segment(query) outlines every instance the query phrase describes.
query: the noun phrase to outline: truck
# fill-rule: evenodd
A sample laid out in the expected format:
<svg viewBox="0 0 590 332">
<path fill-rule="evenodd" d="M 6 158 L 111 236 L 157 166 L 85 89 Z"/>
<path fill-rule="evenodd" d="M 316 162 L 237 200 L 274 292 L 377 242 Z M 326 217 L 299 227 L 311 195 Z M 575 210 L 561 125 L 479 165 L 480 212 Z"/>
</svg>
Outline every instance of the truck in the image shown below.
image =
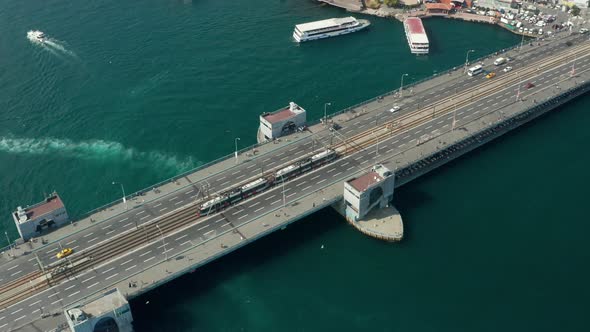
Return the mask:
<svg viewBox="0 0 590 332">
<path fill-rule="evenodd" d="M 499 66 L 505 63 L 506 63 L 506 59 L 502 57 L 499 58 L 498 58 L 494 61 L 494 65 L 497 66 Z"/>
</svg>

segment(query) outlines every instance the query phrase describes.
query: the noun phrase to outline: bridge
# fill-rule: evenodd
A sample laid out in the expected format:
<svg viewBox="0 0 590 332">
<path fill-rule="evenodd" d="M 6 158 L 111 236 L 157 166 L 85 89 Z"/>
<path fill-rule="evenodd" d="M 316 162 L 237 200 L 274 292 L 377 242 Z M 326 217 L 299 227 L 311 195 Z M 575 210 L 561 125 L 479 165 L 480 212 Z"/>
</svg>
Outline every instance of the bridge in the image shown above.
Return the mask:
<svg viewBox="0 0 590 332">
<path fill-rule="evenodd" d="M 395 171 L 396 186 L 400 186 L 590 90 L 590 41 L 583 35 L 570 35 L 542 42 L 541 46 L 527 45 L 509 50 L 500 55 L 514 59 L 507 64 L 514 69 L 504 72 L 492 64 L 495 57 L 483 58 L 484 68 L 496 72 L 496 77 L 488 79 L 481 75 L 469 77 L 462 68 L 451 70 L 333 114 L 329 119 L 309 126 L 308 130 L 287 136 L 278 141 L 253 146 L 126 198 L 125 202 L 115 202 L 53 232 L 5 251 L 0 258 L 0 331 L 48 330 L 65 324 L 64 310 L 92 301 L 115 287 L 127 298 L 135 297 L 275 231 L 322 208 L 337 205 L 342 199 L 343 182 L 364 173 L 375 164 L 383 164 Z M 203 204 L 224 193 L 259 179 L 271 179 L 267 188 L 230 206 L 203 209 Z M 332 151 L 336 157 L 293 178 L 276 180 L 277 172 L 294 163 L 326 151 Z M 63 259 L 56 259 L 56 253 L 65 247 L 74 249 L 74 253 Z M 335 122 L 341 129 L 328 130 Z M 392 106 L 400 106 L 399 111 L 391 112 Z"/>
</svg>

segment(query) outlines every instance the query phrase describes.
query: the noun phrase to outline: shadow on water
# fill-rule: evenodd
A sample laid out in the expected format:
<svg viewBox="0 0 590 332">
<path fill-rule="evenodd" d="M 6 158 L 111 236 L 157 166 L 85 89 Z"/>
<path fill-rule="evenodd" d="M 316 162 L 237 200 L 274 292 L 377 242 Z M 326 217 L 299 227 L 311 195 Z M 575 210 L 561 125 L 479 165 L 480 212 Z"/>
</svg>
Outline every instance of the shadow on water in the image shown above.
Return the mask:
<svg viewBox="0 0 590 332">
<path fill-rule="evenodd" d="M 160 331 L 158 327 L 148 325 L 156 316 L 165 321 L 174 321 L 174 331 L 188 331 L 199 325 L 191 315 L 180 315 L 168 309 L 172 307 L 182 307 L 195 298 L 203 295 L 213 289 L 224 284 L 230 279 L 238 275 L 244 275 L 260 267 L 279 260 L 290 251 L 293 251 L 317 238 L 323 237 L 339 228 L 347 226 L 341 216 L 331 208 L 325 208 L 288 226 L 285 230 L 275 232 L 200 268 L 191 273 L 186 274 L 130 301 L 135 321 L 134 326 L 136 331 Z M 141 317 L 152 317 L 147 320 L 142 320 Z"/>
</svg>

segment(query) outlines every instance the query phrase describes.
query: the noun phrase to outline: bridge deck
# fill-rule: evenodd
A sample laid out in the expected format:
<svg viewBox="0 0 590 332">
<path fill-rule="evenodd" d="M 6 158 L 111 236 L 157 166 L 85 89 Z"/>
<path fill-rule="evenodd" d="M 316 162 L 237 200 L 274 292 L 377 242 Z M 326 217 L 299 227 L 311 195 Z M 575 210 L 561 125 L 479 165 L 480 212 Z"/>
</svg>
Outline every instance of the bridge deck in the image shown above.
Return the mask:
<svg viewBox="0 0 590 332">
<path fill-rule="evenodd" d="M 85 269 L 53 280 L 53 287 L 45 290 L 39 285 L 38 293 L 0 311 L 0 330 L 15 328 L 38 318 L 41 311 L 57 311 L 114 285 L 132 297 L 246 244 L 304 216 L 339 200 L 342 194 L 342 181 L 364 171 L 378 161 L 400 169 L 537 104 L 548 96 L 556 95 L 590 77 L 587 49 L 589 42 L 568 49 L 568 53 L 580 48 L 576 69 L 577 77 L 570 77 L 570 67 L 562 61 L 543 67 L 540 63 L 549 62 L 552 53 L 563 48 L 563 41 L 556 41 L 534 52 L 509 55 L 518 59 L 512 65 L 523 77 L 515 78 L 514 73 L 499 73 L 495 79 L 489 81 L 482 77 L 467 78 L 460 70 L 423 83 L 405 92 L 403 99 L 388 96 L 339 115 L 333 119 L 344 127 L 333 135 L 319 125 L 311 126 L 311 131 L 278 144 L 265 144 L 256 155 L 242 155 L 237 166 L 231 158 L 203 169 L 175 183 L 168 183 L 155 192 L 138 197 L 131 211 L 122 214 L 120 205 L 102 213 L 111 219 L 65 228 L 47 237 L 53 241 L 75 228 L 78 233 L 60 239 L 65 246 L 80 246 L 72 259 L 85 258 Z M 290 160 L 293 155 L 304 155 L 321 145 L 339 145 L 342 152 L 359 149 L 329 165 L 286 183 L 284 196 L 287 204 L 283 205 L 283 187 L 275 187 L 221 213 L 196 220 L 194 208 L 189 205 L 206 183 L 211 194 L 229 186 L 234 181 L 244 181 Z M 0 277 L 4 286 L 25 287 L 28 279 L 20 277 L 36 271 L 35 258 L 28 254 L 3 264 Z M 55 263 L 52 258 L 59 245 L 51 242 L 38 250 L 41 262 L 50 269 Z M 362 146 L 351 142 L 355 136 L 374 127 L 379 138 L 379 144 L 364 136 Z M 516 101 L 515 94 L 524 77 L 537 85 L 534 89 L 520 91 L 525 101 Z M 394 113 L 388 111 L 394 103 L 403 105 L 401 111 Z M 453 100 L 438 97 L 449 95 L 449 91 L 457 91 Z M 158 220 L 158 230 L 153 227 L 153 220 Z M 423 115 L 432 111 L 432 118 Z M 472 88 L 478 84 L 483 84 L 479 89 Z M 164 241 L 159 235 L 166 232 Z M 536 68 L 528 64 L 538 62 Z M 436 102 L 436 107 L 425 106 Z M 116 246 L 107 248 L 115 242 Z"/>
</svg>

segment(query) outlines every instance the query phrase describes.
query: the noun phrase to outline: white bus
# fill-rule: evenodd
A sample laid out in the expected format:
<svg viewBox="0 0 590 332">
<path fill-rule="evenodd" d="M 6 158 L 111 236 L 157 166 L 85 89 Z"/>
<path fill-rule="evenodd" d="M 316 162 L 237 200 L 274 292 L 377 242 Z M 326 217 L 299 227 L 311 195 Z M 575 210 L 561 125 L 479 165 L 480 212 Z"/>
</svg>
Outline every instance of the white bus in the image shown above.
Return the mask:
<svg viewBox="0 0 590 332">
<path fill-rule="evenodd" d="M 481 65 L 477 65 L 470 68 L 469 67 L 468 74 L 470 76 L 474 76 L 479 74 L 483 72 L 483 69 Z"/>
</svg>

